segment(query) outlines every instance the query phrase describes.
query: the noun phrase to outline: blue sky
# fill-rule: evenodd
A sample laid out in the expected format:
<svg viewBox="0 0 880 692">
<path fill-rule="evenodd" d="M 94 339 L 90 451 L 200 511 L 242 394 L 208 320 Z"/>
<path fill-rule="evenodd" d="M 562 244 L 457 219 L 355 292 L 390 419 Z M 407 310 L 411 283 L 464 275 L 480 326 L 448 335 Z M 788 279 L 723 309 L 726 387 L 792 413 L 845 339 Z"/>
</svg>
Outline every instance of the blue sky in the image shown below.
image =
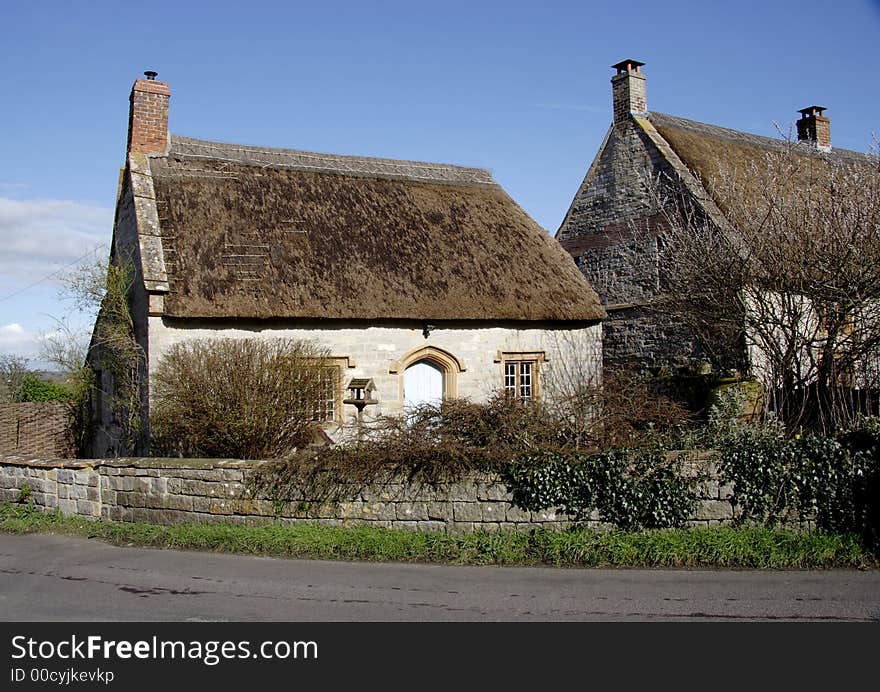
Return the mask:
<svg viewBox="0 0 880 692">
<path fill-rule="evenodd" d="M 53 332 L 59 318 L 87 328 L 91 317 L 70 313 L 71 305 L 58 300 L 54 274 L 109 242 L 119 168 L 123 164 L 129 92 L 134 79 L 150 68 L 171 86 L 170 128 L 173 133 L 208 139 L 327 152 L 434 161 L 486 167 L 517 202 L 551 233 L 557 229 L 611 120 L 610 65 L 626 57 L 645 61 L 649 109 L 770 136 L 789 128 L 801 107 L 816 104 L 828 107 L 834 146 L 867 151 L 873 133 L 880 134 L 877 47 L 880 43 L 880 0 L 824 2 L 551 2 L 269 2 L 83 2 L 7 3 L 0 31 L 0 64 L 4 69 L 0 182 L 0 353 L 36 357 L 40 336 Z"/>
</svg>

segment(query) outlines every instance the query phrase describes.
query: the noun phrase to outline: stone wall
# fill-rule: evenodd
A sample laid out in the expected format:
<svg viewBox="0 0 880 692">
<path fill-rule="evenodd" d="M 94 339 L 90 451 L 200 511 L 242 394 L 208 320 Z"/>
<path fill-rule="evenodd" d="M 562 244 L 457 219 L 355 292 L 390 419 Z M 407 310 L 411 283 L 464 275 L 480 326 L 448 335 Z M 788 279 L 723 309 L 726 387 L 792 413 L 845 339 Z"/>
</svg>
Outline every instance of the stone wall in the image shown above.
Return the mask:
<svg viewBox="0 0 880 692">
<path fill-rule="evenodd" d="M 570 518 L 550 511 L 527 512 L 513 505 L 510 494 L 497 477 L 478 473 L 461 482 L 417 485 L 397 480 L 362 488 L 351 486 L 348 501 L 321 505 L 304 499 L 277 507 L 272 501 L 251 497 L 246 486 L 247 474 L 258 462 L 234 460 L 195 460 L 140 458 L 108 460 L 67 460 L 4 456 L 0 458 L 0 501 L 18 501 L 25 485 L 31 489 L 30 499 L 37 507 L 60 510 L 63 514 L 120 521 L 165 524 L 226 522 L 244 524 L 316 522 L 333 525 L 367 525 L 380 527 L 455 532 L 564 528 L 570 526 Z M 731 488 L 709 479 L 700 485 L 701 502 L 690 523 L 701 526 L 714 525 L 732 520 Z M 688 472 L 707 471 L 711 478 L 718 478 L 711 456 L 694 456 L 686 462 Z M 596 518 L 590 524 L 602 527 Z"/>
<path fill-rule="evenodd" d="M 59 402 L 24 402 L 0 404 L 0 454 L 17 454 L 67 458 L 75 456 L 72 414 L 69 406 Z"/>
<path fill-rule="evenodd" d="M 682 325 L 669 325 L 669 318 L 648 308 L 661 294 L 661 272 L 657 233 L 663 221 L 647 182 L 661 174 L 670 175 L 673 171 L 651 138 L 632 116 L 627 116 L 614 124 L 574 199 L 557 236 L 561 243 L 574 257 L 580 269 L 596 290 L 609 313 L 603 336 L 603 364 L 607 373 L 630 369 L 642 374 L 657 366 L 678 369 L 697 369 L 705 360 L 691 334 Z"/>
</svg>

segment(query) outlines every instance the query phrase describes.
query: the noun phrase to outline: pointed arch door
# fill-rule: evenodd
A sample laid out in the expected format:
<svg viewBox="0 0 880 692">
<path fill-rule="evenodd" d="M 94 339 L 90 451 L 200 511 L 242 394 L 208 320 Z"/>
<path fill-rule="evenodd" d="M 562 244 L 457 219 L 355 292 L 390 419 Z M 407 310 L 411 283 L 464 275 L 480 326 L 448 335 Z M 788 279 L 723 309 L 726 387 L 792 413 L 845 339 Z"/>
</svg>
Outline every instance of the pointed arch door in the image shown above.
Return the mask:
<svg viewBox="0 0 880 692">
<path fill-rule="evenodd" d="M 412 364 L 404 372 L 404 409 L 410 409 L 425 405 L 436 405 L 442 401 L 444 392 L 444 370 L 434 363 L 425 359 Z"/>
</svg>

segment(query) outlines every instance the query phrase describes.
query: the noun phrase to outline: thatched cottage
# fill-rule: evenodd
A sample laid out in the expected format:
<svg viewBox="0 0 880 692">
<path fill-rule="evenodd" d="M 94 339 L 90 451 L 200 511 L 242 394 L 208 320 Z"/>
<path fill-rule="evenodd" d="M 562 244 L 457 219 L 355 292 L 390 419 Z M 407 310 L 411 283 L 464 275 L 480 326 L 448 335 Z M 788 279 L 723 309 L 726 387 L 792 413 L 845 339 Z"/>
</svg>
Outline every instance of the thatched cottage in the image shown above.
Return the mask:
<svg viewBox="0 0 880 692">
<path fill-rule="evenodd" d="M 729 220 L 706 182 L 724 171 L 748 172 L 749 165 L 761 160 L 768 152 L 781 151 L 787 146 L 784 140 L 764 137 L 647 110 L 645 63 L 629 59 L 612 66 L 616 73 L 612 78 L 613 121 L 555 237 L 567 249 L 598 294 L 608 314 L 603 332 L 604 366 L 607 372 L 621 369 L 645 372 L 661 366 L 684 372 L 698 370 L 708 364 L 703 349 L 690 331 L 663 313 L 653 310 L 664 289 L 660 250 L 664 219 L 649 184 L 658 177 L 675 182 L 679 190 L 714 227 L 724 229 Z M 864 154 L 831 147 L 830 120 L 823 114 L 824 108 L 813 106 L 802 110 L 797 124 L 797 156 L 837 163 L 864 162 Z M 729 344 L 731 365 L 750 360 L 745 338 L 741 343 Z"/>
<path fill-rule="evenodd" d="M 335 155 L 203 141 L 168 134 L 169 86 L 148 73 L 132 89 L 127 159 L 120 183 L 111 254 L 114 261 L 131 261 L 136 276 L 129 299 L 138 342 L 145 355 L 142 390 L 143 419 L 147 421 L 150 401 L 149 372 L 172 344 L 190 339 L 238 337 L 309 339 L 329 350 L 340 373 L 341 389 L 330 393 L 322 423 L 330 436 L 339 440 L 353 423 L 357 407 L 343 402 L 355 387 L 374 386 L 365 415 L 400 413 L 408 405 L 452 396 L 480 400 L 501 389 L 516 397 L 536 397 L 549 387 L 555 371 L 597 381 L 601 373 L 601 323 L 604 313 L 597 296 L 568 254 L 506 194 L 487 170 L 442 164 Z M 92 454 L 97 457 L 145 450 L 123 450 L 114 438 L 112 413 L 100 405 Z M 96 362 L 104 393 L 114 388 L 113 377 Z"/>
</svg>

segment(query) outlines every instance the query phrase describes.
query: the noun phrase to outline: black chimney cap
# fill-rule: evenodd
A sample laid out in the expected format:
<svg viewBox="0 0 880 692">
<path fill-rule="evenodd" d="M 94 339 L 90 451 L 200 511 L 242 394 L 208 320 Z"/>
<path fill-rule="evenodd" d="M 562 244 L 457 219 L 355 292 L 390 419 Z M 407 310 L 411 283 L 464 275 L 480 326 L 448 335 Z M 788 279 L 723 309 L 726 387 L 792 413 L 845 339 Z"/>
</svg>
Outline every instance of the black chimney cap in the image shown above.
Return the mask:
<svg viewBox="0 0 880 692">
<path fill-rule="evenodd" d="M 828 109 L 821 106 L 813 105 L 798 111 L 805 117 L 807 117 L 815 115 L 822 116 L 823 112 Z"/>
<path fill-rule="evenodd" d="M 627 59 L 611 66 L 613 68 L 617 69 L 617 74 L 633 71 L 638 73 L 640 67 L 645 65 L 645 63 L 631 59 Z"/>
<path fill-rule="evenodd" d="M 155 80 L 158 74 L 156 71 L 149 71 L 149 70 L 142 73 L 146 76 L 147 80 Z"/>
</svg>

